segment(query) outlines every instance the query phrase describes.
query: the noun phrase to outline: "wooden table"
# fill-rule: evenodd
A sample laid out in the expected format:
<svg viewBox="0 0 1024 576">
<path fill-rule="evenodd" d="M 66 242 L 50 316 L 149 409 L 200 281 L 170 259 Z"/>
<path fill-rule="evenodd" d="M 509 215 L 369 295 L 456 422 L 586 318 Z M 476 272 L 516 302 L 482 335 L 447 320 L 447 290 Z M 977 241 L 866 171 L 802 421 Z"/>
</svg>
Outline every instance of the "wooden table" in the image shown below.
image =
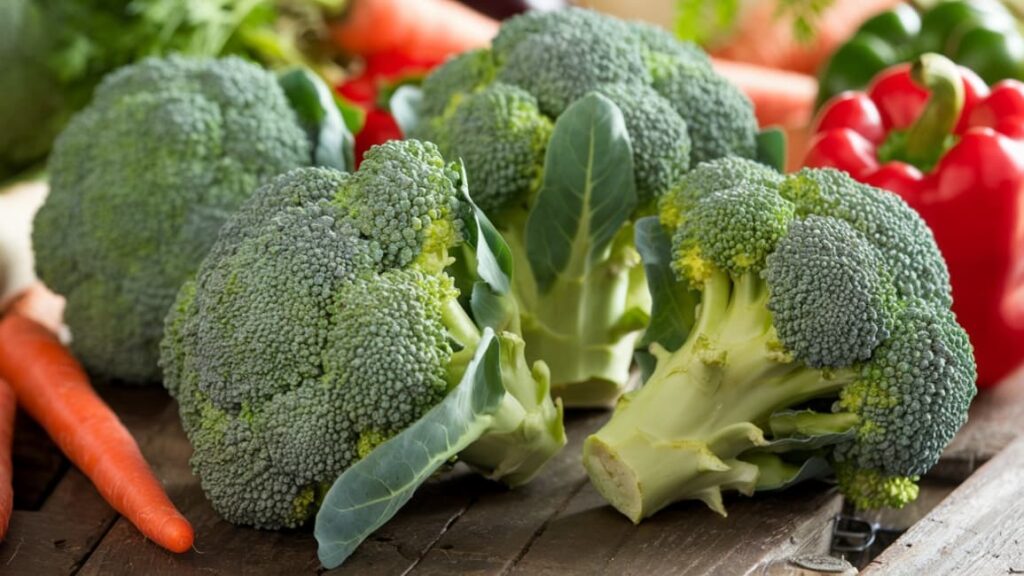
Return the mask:
<svg viewBox="0 0 1024 576">
<path fill-rule="evenodd" d="M 792 570 L 778 570 L 792 555 L 828 552 L 832 521 L 841 508 L 841 498 L 825 484 L 808 484 L 781 494 L 728 498 L 729 518 L 719 518 L 700 503 L 677 504 L 637 527 L 607 506 L 588 483 L 578 460 L 582 439 L 608 416 L 603 412 L 582 412 L 568 416 L 569 446 L 534 483 L 510 492 L 458 468 L 427 483 L 395 519 L 364 543 L 342 568 L 330 574 L 548 574 L 562 576 L 577 574 L 791 574 Z M 101 388 L 101 392 L 128 425 L 175 502 L 196 527 L 195 550 L 175 556 L 148 542 L 100 498 L 86 478 L 67 463 L 38 427 L 19 413 L 15 453 L 15 505 L 8 541 L 0 545 L 0 574 L 54 575 L 181 574 L 321 574 L 310 529 L 271 532 L 235 527 L 223 521 L 212 511 L 187 463 L 191 450 L 181 429 L 174 404 L 160 388 Z M 983 397 L 972 410 L 972 420 L 936 469 L 940 480 L 960 482 L 1014 439 L 1024 425 L 1024 378 L 1019 378 L 993 395 Z M 1010 454 L 984 468 L 960 488 L 972 496 L 955 501 L 977 509 L 963 529 L 984 532 L 987 515 L 973 497 L 987 498 L 1001 474 L 1024 478 L 1024 444 L 1017 443 Z M 919 541 L 956 548 L 958 541 L 924 532 L 929 514 L 902 539 L 872 567 L 876 574 L 899 574 L 894 567 L 905 561 L 898 546 L 916 550 Z M 955 503 L 951 497 L 934 511 L 948 516 Z M 1013 503 L 1020 512 L 1024 494 L 1017 490 Z M 960 558 L 964 567 L 977 551 L 967 550 Z M 932 566 L 912 573 L 946 574 Z M 1021 533 L 1007 531 L 1006 547 Z"/>
</svg>

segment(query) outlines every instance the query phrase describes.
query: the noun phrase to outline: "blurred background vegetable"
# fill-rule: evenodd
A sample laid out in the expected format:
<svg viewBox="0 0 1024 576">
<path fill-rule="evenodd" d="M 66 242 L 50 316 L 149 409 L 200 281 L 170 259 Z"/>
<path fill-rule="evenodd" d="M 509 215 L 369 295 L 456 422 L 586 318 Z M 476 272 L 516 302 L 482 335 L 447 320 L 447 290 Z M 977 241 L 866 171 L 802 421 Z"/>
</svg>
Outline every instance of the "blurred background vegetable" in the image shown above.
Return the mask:
<svg viewBox="0 0 1024 576">
<path fill-rule="evenodd" d="M 87 104 L 97 83 L 107 72 L 147 56 L 178 52 L 196 56 L 240 55 L 273 67 L 294 64 L 326 66 L 319 58 L 326 35 L 325 19 L 335 12 L 343 0 L 75 0 L 6 0 L 0 4 L 0 58 L 6 70 L 0 77 L 0 124 L 6 128 L 0 134 L 0 181 L 6 180 L 43 161 L 55 137 L 73 112 Z"/>
<path fill-rule="evenodd" d="M 1024 79 L 1024 38 L 1021 34 L 1020 25 L 1012 10 L 996 0 L 947 0 L 927 3 L 929 7 L 918 8 L 909 3 L 902 3 L 865 21 L 851 38 L 839 47 L 824 66 L 820 75 L 820 89 L 817 99 L 818 107 L 840 91 L 863 88 L 880 71 L 899 62 L 907 62 L 926 52 L 940 53 L 973 70 L 989 84 L 1008 78 Z"/>
</svg>

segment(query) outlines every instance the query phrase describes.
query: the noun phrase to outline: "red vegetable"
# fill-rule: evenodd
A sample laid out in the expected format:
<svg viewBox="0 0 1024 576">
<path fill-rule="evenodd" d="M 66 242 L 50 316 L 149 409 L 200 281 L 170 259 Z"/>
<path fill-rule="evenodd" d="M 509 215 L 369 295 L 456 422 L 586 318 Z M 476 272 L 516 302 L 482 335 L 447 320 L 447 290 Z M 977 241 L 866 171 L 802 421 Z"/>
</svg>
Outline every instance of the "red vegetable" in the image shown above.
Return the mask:
<svg viewBox="0 0 1024 576">
<path fill-rule="evenodd" d="M 43 427 L 68 458 L 90 479 L 107 502 L 130 521 L 148 538 L 172 552 L 185 552 L 192 547 L 194 530 L 173 504 L 147 463 L 134 439 L 115 414 L 94 391 L 83 369 L 52 333 L 41 325 L 13 311 L 0 322 L 0 377 L 9 383 L 24 410 Z"/>
<path fill-rule="evenodd" d="M 363 73 L 348 79 L 337 87 L 338 93 L 363 108 L 366 112 L 365 122 L 362 129 L 355 136 L 355 153 L 357 165 L 361 162 L 364 153 L 372 146 L 391 140 L 402 138 L 402 134 L 388 108 L 388 99 L 397 87 L 406 83 L 419 83 L 426 74 L 442 61 L 434 59 L 414 58 L 399 52 L 384 52 L 366 58 Z"/>
<path fill-rule="evenodd" d="M 848 92 L 836 96 L 823 108 L 815 123 L 815 136 L 805 160 L 806 166 L 840 168 L 866 183 L 892 190 L 914 207 L 928 223 L 949 266 L 953 292 L 953 308 L 974 345 L 981 387 L 998 384 L 1024 361 L 1024 84 L 1014 80 L 1002 81 L 989 89 L 975 74 L 936 54 L 926 54 L 911 66 L 897 66 L 880 74 L 866 93 Z"/>
</svg>

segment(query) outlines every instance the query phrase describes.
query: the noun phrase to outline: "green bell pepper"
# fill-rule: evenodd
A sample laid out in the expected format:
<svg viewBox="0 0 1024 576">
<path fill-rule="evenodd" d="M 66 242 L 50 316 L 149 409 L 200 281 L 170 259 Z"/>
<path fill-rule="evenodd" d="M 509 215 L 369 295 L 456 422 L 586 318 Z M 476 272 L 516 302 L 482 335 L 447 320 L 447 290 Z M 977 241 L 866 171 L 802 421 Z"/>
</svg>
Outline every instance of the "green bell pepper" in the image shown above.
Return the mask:
<svg viewBox="0 0 1024 576">
<path fill-rule="evenodd" d="M 843 91 L 863 89 L 876 74 L 897 63 L 910 61 L 926 52 L 940 53 L 973 70 L 988 84 L 1007 78 L 1024 79 L 1024 39 L 1013 14 L 998 0 L 944 0 L 922 11 L 907 3 L 901 4 L 864 22 L 851 39 L 837 49 L 822 69 L 819 78 L 819 90 L 816 106 L 820 106 L 831 97 Z"/>
</svg>

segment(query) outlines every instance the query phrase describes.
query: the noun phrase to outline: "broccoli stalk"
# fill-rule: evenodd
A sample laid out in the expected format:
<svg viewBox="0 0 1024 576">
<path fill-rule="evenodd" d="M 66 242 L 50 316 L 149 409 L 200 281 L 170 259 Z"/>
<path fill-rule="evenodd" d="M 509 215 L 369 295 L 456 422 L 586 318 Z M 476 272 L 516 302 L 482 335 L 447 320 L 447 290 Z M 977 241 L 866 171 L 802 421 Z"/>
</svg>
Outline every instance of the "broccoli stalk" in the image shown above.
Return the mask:
<svg viewBox="0 0 1024 576">
<path fill-rule="evenodd" d="M 545 463 L 565 445 L 566 439 L 562 422 L 562 405 L 550 401 L 550 372 L 542 361 L 528 366 L 524 353 L 525 342 L 513 332 L 502 332 L 497 337 L 501 361 L 501 383 L 506 392 L 496 413 L 492 415 L 492 423 L 480 437 L 459 453 L 459 458 L 487 478 L 501 481 L 511 487 L 520 486 L 532 479 Z"/>
<path fill-rule="evenodd" d="M 639 255 L 631 244 L 632 226 L 627 224 L 619 232 L 609 248 L 607 256 L 593 263 L 584 257 L 575 259 L 562 273 L 559 281 L 543 294 L 532 274 L 521 233 L 514 229 L 504 232 L 516 263 L 515 293 L 521 313 L 522 332 L 530 359 L 542 359 L 557 377 L 551 392 L 569 406 L 604 406 L 614 401 L 621 393 L 629 374 L 635 344 L 646 322 L 650 305 L 646 285 L 639 262 Z"/>
<path fill-rule="evenodd" d="M 502 386 L 506 392 L 486 431 L 459 454 L 459 459 L 471 466 L 482 475 L 492 480 L 501 481 L 511 487 L 517 487 L 530 481 L 544 464 L 564 446 L 566 440 L 562 420 L 562 404 L 550 401 L 550 371 L 544 362 L 528 364 L 525 354 L 525 342 L 516 332 L 504 330 L 496 335 L 500 357 L 500 375 Z M 447 367 L 447 381 L 452 389 L 462 381 L 476 354 L 481 341 L 481 330 L 456 299 L 452 297 L 442 308 L 442 319 L 450 337 L 461 349 L 452 354 Z"/>
<path fill-rule="evenodd" d="M 657 366 L 640 392 L 625 395 L 608 424 L 584 443 L 584 463 L 596 487 L 613 505 L 635 522 L 679 499 L 699 499 L 724 516 L 721 491 L 731 489 L 749 495 L 756 489 L 761 473 L 758 465 L 740 458 L 747 450 L 768 445 L 764 431 L 772 428 L 774 413 L 814 398 L 832 396 L 857 377 L 852 370 L 822 371 L 792 360 L 778 341 L 767 305 L 768 290 L 764 281 L 751 272 L 734 281 L 721 270 L 712 273 L 701 289 L 703 296 L 694 326 L 683 346 L 672 353 L 656 343 L 651 347 Z M 845 414 L 814 414 L 818 418 L 840 423 L 838 434 L 854 428 L 854 423 Z M 773 459 L 764 464 L 778 465 Z"/>
</svg>

